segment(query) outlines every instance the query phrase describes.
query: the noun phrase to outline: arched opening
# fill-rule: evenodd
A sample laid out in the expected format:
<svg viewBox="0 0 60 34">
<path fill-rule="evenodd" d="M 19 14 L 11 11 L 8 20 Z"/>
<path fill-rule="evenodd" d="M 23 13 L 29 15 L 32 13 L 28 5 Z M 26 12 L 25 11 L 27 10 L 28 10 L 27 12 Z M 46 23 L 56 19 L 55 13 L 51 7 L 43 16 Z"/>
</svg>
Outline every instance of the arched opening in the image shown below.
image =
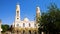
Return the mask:
<svg viewBox="0 0 60 34">
<path fill-rule="evenodd" d="M 25 30 L 23 30 L 23 34 L 25 33 Z"/>
<path fill-rule="evenodd" d="M 37 34 L 36 30 L 34 33 L 35 34 Z"/>
<path fill-rule="evenodd" d="M 29 30 L 29 34 L 31 34 L 31 30 Z"/>
<path fill-rule="evenodd" d="M 17 11 L 17 16 L 19 16 L 19 11 Z"/>
<path fill-rule="evenodd" d="M 17 34 L 19 34 L 19 31 L 17 29 Z"/>
</svg>

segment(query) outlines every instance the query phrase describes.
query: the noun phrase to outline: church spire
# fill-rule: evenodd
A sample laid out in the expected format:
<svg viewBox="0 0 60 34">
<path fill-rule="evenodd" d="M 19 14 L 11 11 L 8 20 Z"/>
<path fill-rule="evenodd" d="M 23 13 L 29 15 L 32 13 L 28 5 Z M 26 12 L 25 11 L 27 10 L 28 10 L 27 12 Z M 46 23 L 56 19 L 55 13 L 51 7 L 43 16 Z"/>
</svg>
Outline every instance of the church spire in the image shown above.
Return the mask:
<svg viewBox="0 0 60 34">
<path fill-rule="evenodd" d="M 17 3 L 16 8 L 16 16 L 15 20 L 18 21 L 20 21 L 20 7 L 19 3 Z"/>
<path fill-rule="evenodd" d="M 40 17 L 41 13 L 40 12 L 39 1 L 40 0 L 37 0 L 37 4 L 36 11 L 36 17 Z"/>
<path fill-rule="evenodd" d="M 37 6 L 36 11 L 36 22 L 38 23 L 41 17 L 40 9 L 39 6 Z"/>
</svg>

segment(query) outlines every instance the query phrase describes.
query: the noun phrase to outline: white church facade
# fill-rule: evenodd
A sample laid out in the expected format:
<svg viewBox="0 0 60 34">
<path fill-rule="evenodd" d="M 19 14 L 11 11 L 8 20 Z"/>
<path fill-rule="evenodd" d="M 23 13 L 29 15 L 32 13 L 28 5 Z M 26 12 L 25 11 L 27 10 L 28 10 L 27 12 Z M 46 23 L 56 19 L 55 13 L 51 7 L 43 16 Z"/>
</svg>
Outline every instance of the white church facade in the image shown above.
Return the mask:
<svg viewBox="0 0 60 34">
<path fill-rule="evenodd" d="M 20 5 L 18 3 L 16 6 L 16 13 L 15 20 L 12 25 L 13 29 L 14 32 L 18 32 L 15 34 L 38 34 L 38 23 L 36 23 L 36 20 L 32 21 L 31 22 L 28 18 L 24 18 L 24 20 L 21 20 L 20 17 Z M 36 9 L 36 15 L 39 16 L 40 14 L 40 8 L 38 6 Z"/>
</svg>

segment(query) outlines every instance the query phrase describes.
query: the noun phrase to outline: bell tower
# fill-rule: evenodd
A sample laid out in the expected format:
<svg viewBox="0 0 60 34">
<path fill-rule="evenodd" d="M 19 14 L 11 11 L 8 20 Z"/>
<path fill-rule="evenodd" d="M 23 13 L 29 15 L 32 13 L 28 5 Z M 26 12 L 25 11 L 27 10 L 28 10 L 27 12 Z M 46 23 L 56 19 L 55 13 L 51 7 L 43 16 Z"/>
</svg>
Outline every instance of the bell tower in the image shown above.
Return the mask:
<svg viewBox="0 0 60 34">
<path fill-rule="evenodd" d="M 36 23 L 38 23 L 40 18 L 41 18 L 40 8 L 37 6 L 36 11 Z"/>
<path fill-rule="evenodd" d="M 16 6 L 16 14 L 15 21 L 20 21 L 20 5 L 18 3 Z"/>
</svg>

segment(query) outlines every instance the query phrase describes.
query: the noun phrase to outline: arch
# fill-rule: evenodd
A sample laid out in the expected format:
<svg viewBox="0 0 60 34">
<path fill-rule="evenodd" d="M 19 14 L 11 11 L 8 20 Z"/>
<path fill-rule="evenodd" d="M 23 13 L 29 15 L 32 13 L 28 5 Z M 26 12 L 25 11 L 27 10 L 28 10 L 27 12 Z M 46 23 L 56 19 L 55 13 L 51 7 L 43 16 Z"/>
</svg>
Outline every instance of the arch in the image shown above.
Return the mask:
<svg viewBox="0 0 60 34">
<path fill-rule="evenodd" d="M 23 34 L 25 33 L 25 30 L 23 30 Z"/>
<path fill-rule="evenodd" d="M 34 30 L 34 34 L 37 34 L 36 30 L 35 32 Z"/>
<path fill-rule="evenodd" d="M 29 34 L 31 34 L 31 30 L 29 30 Z"/>
</svg>

